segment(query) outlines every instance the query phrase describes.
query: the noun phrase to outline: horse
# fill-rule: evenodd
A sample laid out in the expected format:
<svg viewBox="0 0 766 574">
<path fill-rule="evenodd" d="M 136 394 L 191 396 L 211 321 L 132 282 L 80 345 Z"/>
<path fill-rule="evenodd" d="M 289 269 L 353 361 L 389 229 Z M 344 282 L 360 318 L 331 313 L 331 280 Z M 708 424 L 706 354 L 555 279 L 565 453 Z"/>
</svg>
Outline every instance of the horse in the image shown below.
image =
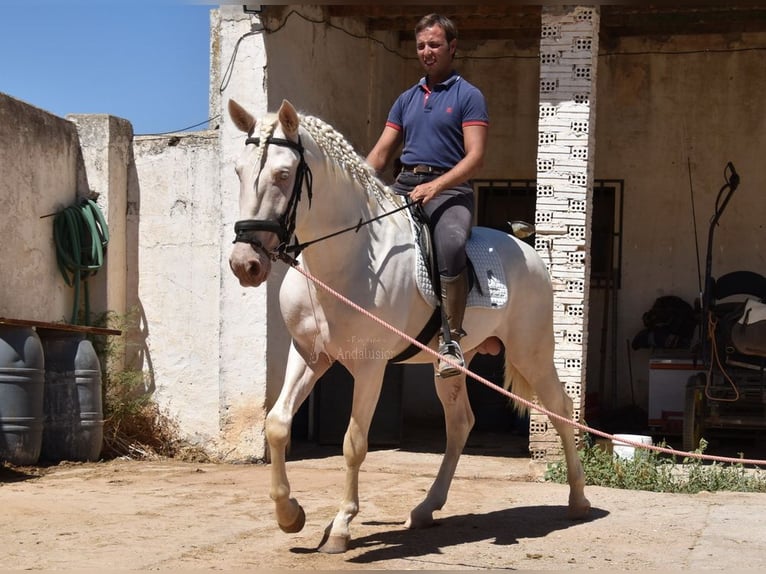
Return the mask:
<svg viewBox="0 0 766 574">
<path fill-rule="evenodd" d="M 317 550 L 329 553 L 346 552 L 351 538 L 350 524 L 359 511 L 359 472 L 368 450 L 368 433 L 389 359 L 412 345 L 387 326 L 411 336 L 421 332 L 435 308 L 418 287 L 415 275 L 416 231 L 402 207 L 403 199 L 392 193 L 342 135 L 319 118 L 298 112 L 288 100 L 260 121 L 232 99 L 227 108 L 234 125 L 246 134 L 245 150 L 235 166 L 240 181 L 239 220 L 235 225 L 237 236 L 229 258 L 230 268 L 243 287 L 258 287 L 268 278 L 272 263 L 280 258 L 292 262 L 280 287 L 279 302 L 283 318 L 291 337 L 283 388 L 266 416 L 265 429 L 271 464 L 271 497 L 280 529 L 291 534 L 303 529 L 306 513 L 291 493 L 286 470 L 286 455 L 293 417 L 318 380 L 336 360 L 354 377 L 352 409 L 342 448 L 346 467 L 345 487 L 339 510 L 324 532 Z M 554 365 L 553 292 L 547 267 L 533 247 L 504 232 L 484 229 L 502 263 L 508 300 L 503 306 L 467 308 L 462 344 L 467 366 L 478 351 L 496 354 L 504 347 L 504 388 L 529 401 L 536 395 L 544 407 L 566 419 L 572 418 L 572 401 L 565 392 Z M 445 453 L 432 486 L 406 519 L 405 528 L 421 528 L 434 524 L 433 513 L 443 508 L 462 451 L 475 421 L 466 390 L 466 377 L 464 373 L 448 378 L 435 377 L 436 392 L 444 410 L 446 433 Z M 551 420 L 562 441 L 569 487 L 568 516 L 573 519 L 585 518 L 591 506 L 584 492 L 585 476 L 577 453 L 573 426 L 555 418 Z M 439 359 L 421 347 L 403 363 L 434 363 Z M 376 322 L 316 284 L 322 282 L 381 321 Z M 299 237 L 317 239 L 303 243 L 297 259 L 284 255 Z M 427 348 L 436 349 L 436 337 L 432 335 Z M 354 234 L 338 233 L 353 228 Z"/>
</svg>

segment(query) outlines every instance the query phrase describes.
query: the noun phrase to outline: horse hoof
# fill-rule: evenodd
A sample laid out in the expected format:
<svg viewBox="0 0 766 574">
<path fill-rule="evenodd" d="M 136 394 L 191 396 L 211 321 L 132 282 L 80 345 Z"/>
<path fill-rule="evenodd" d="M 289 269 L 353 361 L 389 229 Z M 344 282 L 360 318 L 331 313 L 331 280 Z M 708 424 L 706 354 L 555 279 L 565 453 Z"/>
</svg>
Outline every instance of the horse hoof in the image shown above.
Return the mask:
<svg viewBox="0 0 766 574">
<path fill-rule="evenodd" d="M 328 537 L 324 543 L 318 548 L 319 552 L 330 554 L 336 554 L 343 553 L 347 551 L 350 538 L 349 536 L 333 535 Z"/>
<path fill-rule="evenodd" d="M 570 502 L 568 508 L 567 515 L 570 520 L 581 520 L 587 517 L 591 508 L 591 505 L 587 498 L 583 498 L 582 500 L 576 503 Z"/>
<path fill-rule="evenodd" d="M 431 513 L 423 513 L 419 514 L 413 511 L 408 518 L 405 523 L 405 529 L 421 529 L 430 527 L 434 525 L 433 517 Z"/>
<path fill-rule="evenodd" d="M 292 523 L 287 525 L 279 524 L 281 530 L 286 533 L 296 533 L 301 531 L 304 527 L 306 518 L 304 509 L 298 504 L 298 513 L 295 519 Z"/>
</svg>

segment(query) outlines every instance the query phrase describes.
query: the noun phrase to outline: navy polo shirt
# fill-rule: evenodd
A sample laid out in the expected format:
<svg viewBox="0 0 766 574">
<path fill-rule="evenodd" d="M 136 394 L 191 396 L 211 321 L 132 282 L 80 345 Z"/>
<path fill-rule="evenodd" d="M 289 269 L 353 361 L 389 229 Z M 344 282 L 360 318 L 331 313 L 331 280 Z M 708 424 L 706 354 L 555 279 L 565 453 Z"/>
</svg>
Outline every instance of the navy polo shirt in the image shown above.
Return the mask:
<svg viewBox="0 0 766 574">
<path fill-rule="evenodd" d="M 403 146 L 400 161 L 405 165 L 413 165 L 424 164 L 441 168 L 450 169 L 466 156 L 462 127 L 474 125 L 488 126 L 488 113 L 485 99 L 481 91 L 453 71 L 452 75 L 443 82 L 434 86 L 433 91 L 429 90 L 425 77 L 398 97 L 390 110 L 386 125 L 403 132 Z"/>
</svg>

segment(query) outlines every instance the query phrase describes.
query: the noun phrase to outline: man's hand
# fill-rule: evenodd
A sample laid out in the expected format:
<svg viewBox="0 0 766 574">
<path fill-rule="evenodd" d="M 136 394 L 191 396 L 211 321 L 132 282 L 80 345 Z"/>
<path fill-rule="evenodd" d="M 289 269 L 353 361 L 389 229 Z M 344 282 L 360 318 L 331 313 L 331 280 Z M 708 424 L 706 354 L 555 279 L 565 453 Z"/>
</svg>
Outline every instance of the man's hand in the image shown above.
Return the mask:
<svg viewBox="0 0 766 574">
<path fill-rule="evenodd" d="M 409 194 L 411 201 L 417 203 L 419 202 L 424 205 L 429 201 L 439 195 L 442 190 L 441 186 L 437 184 L 437 180 L 433 180 L 416 186 Z"/>
</svg>

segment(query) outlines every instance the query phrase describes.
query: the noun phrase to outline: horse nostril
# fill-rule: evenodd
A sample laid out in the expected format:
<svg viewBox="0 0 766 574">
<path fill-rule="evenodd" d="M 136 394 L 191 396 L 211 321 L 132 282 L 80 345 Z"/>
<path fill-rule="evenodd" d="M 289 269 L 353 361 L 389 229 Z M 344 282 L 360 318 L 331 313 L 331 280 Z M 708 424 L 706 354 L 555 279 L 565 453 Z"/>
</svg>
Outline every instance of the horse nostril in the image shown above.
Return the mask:
<svg viewBox="0 0 766 574">
<path fill-rule="evenodd" d="M 258 277 L 261 271 L 261 267 L 260 263 L 256 261 L 253 261 L 248 264 L 247 271 L 248 275 L 254 277 Z"/>
</svg>

